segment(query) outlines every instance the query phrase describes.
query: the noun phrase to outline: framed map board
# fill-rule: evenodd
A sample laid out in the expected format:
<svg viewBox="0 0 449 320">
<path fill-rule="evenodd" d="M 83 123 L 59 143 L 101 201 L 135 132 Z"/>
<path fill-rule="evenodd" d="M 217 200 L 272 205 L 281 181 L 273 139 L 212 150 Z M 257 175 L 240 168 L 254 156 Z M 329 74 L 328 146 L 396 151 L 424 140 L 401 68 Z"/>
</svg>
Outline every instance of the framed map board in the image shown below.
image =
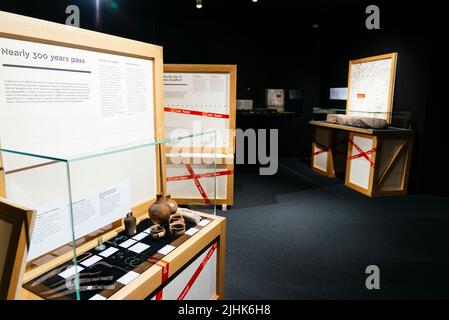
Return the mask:
<svg viewBox="0 0 449 320">
<path fill-rule="evenodd" d="M 217 130 L 217 152 L 235 153 L 235 142 L 234 133 L 236 125 L 236 93 L 237 65 L 213 65 L 167 64 L 164 67 L 165 136 L 168 138 L 213 130 Z M 200 144 L 192 146 L 196 153 L 206 146 L 214 148 L 215 141 L 205 141 L 206 136 Z"/>
<path fill-rule="evenodd" d="M 350 61 L 349 66 L 348 86 L 347 113 L 349 115 L 374 118 L 380 118 L 386 120 L 389 124 L 391 121 L 396 73 L 396 69 L 398 53 L 392 53 Z"/>
</svg>

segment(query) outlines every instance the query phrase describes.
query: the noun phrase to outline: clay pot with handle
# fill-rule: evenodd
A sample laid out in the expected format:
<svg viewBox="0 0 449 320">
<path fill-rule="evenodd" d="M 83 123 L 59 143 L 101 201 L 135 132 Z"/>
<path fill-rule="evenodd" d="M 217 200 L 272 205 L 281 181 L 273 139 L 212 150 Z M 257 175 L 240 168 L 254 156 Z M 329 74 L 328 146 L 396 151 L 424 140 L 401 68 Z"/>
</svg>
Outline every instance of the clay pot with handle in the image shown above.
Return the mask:
<svg viewBox="0 0 449 320">
<path fill-rule="evenodd" d="M 155 203 L 150 206 L 149 211 L 149 216 L 153 224 L 157 224 L 168 223 L 170 218 L 171 211 L 171 207 L 170 206 L 166 201 L 163 194 L 157 194 L 157 198 Z"/>
</svg>

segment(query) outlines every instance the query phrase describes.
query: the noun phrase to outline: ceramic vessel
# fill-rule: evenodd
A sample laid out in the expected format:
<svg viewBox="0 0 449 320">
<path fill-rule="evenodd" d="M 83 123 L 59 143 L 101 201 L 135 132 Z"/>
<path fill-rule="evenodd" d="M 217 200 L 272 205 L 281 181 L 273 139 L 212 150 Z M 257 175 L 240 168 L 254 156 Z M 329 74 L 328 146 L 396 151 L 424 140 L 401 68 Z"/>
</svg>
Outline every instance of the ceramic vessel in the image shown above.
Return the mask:
<svg viewBox="0 0 449 320">
<path fill-rule="evenodd" d="M 171 195 L 167 195 L 166 198 L 166 200 L 171 209 L 171 214 L 175 214 L 176 213 L 178 209 L 178 205 L 171 197 Z"/>
<path fill-rule="evenodd" d="M 155 203 L 150 206 L 149 211 L 149 216 L 154 225 L 155 224 L 168 223 L 170 218 L 171 208 L 169 204 L 166 201 L 163 195 L 161 194 L 157 194 L 157 198 Z"/>
<path fill-rule="evenodd" d="M 180 222 L 185 223 L 185 222 L 184 218 L 182 214 L 172 214 L 170 217 L 169 223 L 171 224 L 175 222 Z"/>
<path fill-rule="evenodd" d="M 126 232 L 129 237 L 136 235 L 137 231 L 137 224 L 136 219 L 133 215 L 132 213 L 128 213 L 124 221 L 125 227 Z"/>
</svg>

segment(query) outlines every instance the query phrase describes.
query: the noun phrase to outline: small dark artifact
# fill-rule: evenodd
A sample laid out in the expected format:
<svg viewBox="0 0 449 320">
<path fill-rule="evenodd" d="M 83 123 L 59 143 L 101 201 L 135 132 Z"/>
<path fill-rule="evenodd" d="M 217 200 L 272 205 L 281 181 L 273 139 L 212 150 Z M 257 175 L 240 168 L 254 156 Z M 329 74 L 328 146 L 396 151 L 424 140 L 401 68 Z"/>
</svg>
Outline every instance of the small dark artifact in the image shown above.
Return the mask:
<svg viewBox="0 0 449 320">
<path fill-rule="evenodd" d="M 128 213 L 124 221 L 125 227 L 126 232 L 129 237 L 136 235 L 137 231 L 137 226 L 136 219 L 131 212 L 129 213 Z"/>
<path fill-rule="evenodd" d="M 150 234 L 152 238 L 157 239 L 164 237 L 166 233 L 166 230 L 162 227 L 159 225 L 155 225 L 151 227 L 150 228 Z"/>
<path fill-rule="evenodd" d="M 169 225 L 171 234 L 175 237 L 177 237 L 185 234 L 186 228 L 186 226 L 184 222 L 174 222 Z"/>
<path fill-rule="evenodd" d="M 170 217 L 169 224 L 171 224 L 175 222 L 180 222 L 185 223 L 184 216 L 181 214 L 172 214 Z"/>
</svg>

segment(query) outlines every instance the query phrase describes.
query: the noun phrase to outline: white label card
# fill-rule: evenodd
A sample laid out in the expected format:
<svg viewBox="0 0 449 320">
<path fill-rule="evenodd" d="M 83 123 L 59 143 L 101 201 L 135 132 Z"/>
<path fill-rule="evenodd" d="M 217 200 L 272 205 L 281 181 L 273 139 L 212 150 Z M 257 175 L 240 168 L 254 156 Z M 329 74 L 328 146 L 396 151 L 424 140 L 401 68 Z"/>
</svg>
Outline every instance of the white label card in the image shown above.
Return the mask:
<svg viewBox="0 0 449 320">
<path fill-rule="evenodd" d="M 133 239 L 139 241 L 140 241 L 145 238 L 149 236 L 149 234 L 144 232 L 143 232 L 139 234 L 138 234 L 131 239 Z"/>
<path fill-rule="evenodd" d="M 166 246 L 159 250 L 158 253 L 165 255 L 169 254 L 172 250 L 173 251 L 176 247 L 170 245 L 166 245 Z"/>
<path fill-rule="evenodd" d="M 142 243 L 137 243 L 137 244 L 127 249 L 136 253 L 141 253 L 149 248 L 150 248 L 150 246 Z"/>
<path fill-rule="evenodd" d="M 62 277 L 66 279 L 67 279 L 71 277 L 75 274 L 75 266 L 72 266 L 63 272 L 58 275 Z M 85 269 L 83 267 L 78 265 L 77 267 L 77 271 L 78 273 Z"/>
<path fill-rule="evenodd" d="M 204 219 L 202 220 L 198 223 L 198 225 L 203 227 L 208 225 L 210 222 L 209 220 Z"/>
<path fill-rule="evenodd" d="M 130 239 L 125 241 L 119 245 L 120 247 L 127 248 L 135 244 L 136 242 L 137 244 L 137 241 L 132 239 Z"/>
<path fill-rule="evenodd" d="M 112 255 L 118 251 L 119 251 L 119 249 L 112 247 L 111 247 L 107 249 L 101 253 L 99 255 L 106 258 Z"/>
<path fill-rule="evenodd" d="M 104 258 L 97 256 L 95 256 L 95 255 L 90 258 L 79 263 L 86 267 L 89 267 L 93 265 Z"/>
<path fill-rule="evenodd" d="M 140 274 L 137 273 L 133 271 L 130 271 L 130 272 L 124 275 L 124 276 L 117 280 L 117 282 L 124 284 L 122 285 L 126 285 L 128 284 L 139 276 Z"/>
<path fill-rule="evenodd" d="M 187 235 L 192 236 L 201 230 L 198 229 L 196 228 L 191 228 L 184 233 Z"/>
<path fill-rule="evenodd" d="M 98 294 L 96 294 L 96 295 L 89 299 L 89 300 L 96 301 L 103 301 L 108 299 Z"/>
</svg>

